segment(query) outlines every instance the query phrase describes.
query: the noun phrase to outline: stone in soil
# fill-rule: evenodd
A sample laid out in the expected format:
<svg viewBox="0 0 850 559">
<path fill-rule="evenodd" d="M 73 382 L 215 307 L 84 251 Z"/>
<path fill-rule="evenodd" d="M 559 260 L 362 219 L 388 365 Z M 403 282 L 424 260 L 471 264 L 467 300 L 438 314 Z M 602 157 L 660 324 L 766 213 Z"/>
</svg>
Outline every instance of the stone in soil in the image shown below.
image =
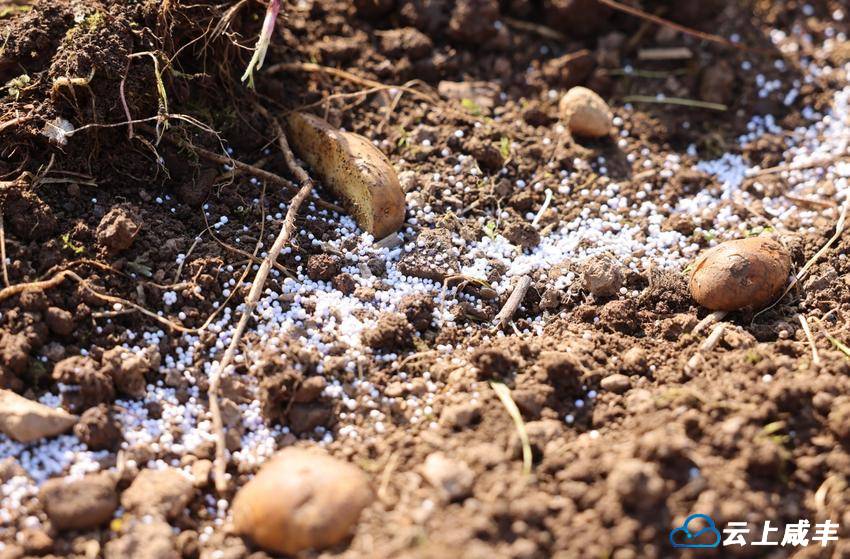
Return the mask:
<svg viewBox="0 0 850 559">
<path fill-rule="evenodd" d="M 373 496 L 367 477 L 357 468 L 323 453 L 291 447 L 279 452 L 262 467 L 255 477 L 240 489 L 233 502 L 232 512 L 235 531 L 250 538 L 255 544 L 270 552 L 293 554 L 309 549 L 324 549 L 340 542 L 348 536 L 357 522 L 363 509 L 371 503 Z"/>
<path fill-rule="evenodd" d="M 604 378 L 600 383 L 601 387 L 606 390 L 618 394 L 620 394 L 627 391 L 630 386 L 630 379 L 625 375 L 617 373 Z"/>
<path fill-rule="evenodd" d="M 475 476 L 473 470 L 463 461 L 450 458 L 441 452 L 434 452 L 427 457 L 422 467 L 422 473 L 426 480 L 440 492 L 442 498 L 449 501 L 455 501 L 465 498 L 471 494 Z"/>
<path fill-rule="evenodd" d="M 52 524 L 57 530 L 87 530 L 103 525 L 111 519 L 118 505 L 118 498 L 115 487 L 115 480 L 108 474 L 92 474 L 79 479 L 67 478 L 53 478 L 44 483 L 40 490 L 39 497 Z"/>
<path fill-rule="evenodd" d="M 575 136 L 591 138 L 598 138 L 606 136 L 610 133 L 613 117 L 607 104 L 596 92 L 584 87 L 578 86 L 570 89 L 561 99 L 559 109 L 561 116 L 571 133 Z"/>
<path fill-rule="evenodd" d="M 59 409 L 53 408 L 23 397 L 9 390 L 0 389 L 0 432 L 21 443 L 30 443 L 46 437 L 52 437 L 69 431 L 77 421 L 77 417 Z"/>
<path fill-rule="evenodd" d="M 195 496 L 195 490 L 191 480 L 179 470 L 172 468 L 166 468 L 161 470 L 146 469 L 139 473 L 130 486 L 124 492 L 121 497 L 121 503 L 127 512 L 140 516 L 148 514 L 173 519 L 180 515 Z"/>
</svg>

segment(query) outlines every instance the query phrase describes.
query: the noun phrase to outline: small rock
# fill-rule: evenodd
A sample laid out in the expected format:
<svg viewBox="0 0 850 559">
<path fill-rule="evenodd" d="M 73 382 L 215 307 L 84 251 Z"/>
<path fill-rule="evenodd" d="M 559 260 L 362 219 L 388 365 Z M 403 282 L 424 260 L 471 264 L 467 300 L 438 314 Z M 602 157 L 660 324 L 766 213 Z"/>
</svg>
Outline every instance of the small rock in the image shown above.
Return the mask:
<svg viewBox="0 0 850 559">
<path fill-rule="evenodd" d="M 47 406 L 35 401 L 23 397 L 11 391 L 0 389 L 0 432 L 21 443 L 30 443 L 45 437 L 52 437 L 69 431 L 77 421 L 77 417 L 68 413 L 63 410 Z"/>
<path fill-rule="evenodd" d="M 161 470 L 146 469 L 140 472 L 128 489 L 123 492 L 121 499 L 121 504 L 128 512 L 139 515 L 150 514 L 156 516 L 163 516 L 167 519 L 175 519 L 188 506 L 195 494 L 192 482 L 179 470 L 175 468 L 166 468 Z"/>
<path fill-rule="evenodd" d="M 630 388 L 630 379 L 625 375 L 617 373 L 609 376 L 601 380 L 600 384 L 603 389 L 618 394 L 624 393 L 626 391 Z"/>
<path fill-rule="evenodd" d="M 110 540 L 106 545 L 104 551 L 104 559 L 180 559 L 180 556 L 176 550 L 175 539 L 171 526 L 163 520 L 155 518 L 151 520 L 141 521 L 133 520 L 123 527 L 124 533 L 119 538 Z"/>
<path fill-rule="evenodd" d="M 467 464 L 459 460 L 451 459 L 441 452 L 434 452 L 427 457 L 423 466 L 422 472 L 426 480 L 432 485 L 439 490 L 444 498 L 450 501 L 460 500 L 470 495 L 475 477 L 474 473 Z"/>
<path fill-rule="evenodd" d="M 623 278 L 622 267 L 618 261 L 611 257 L 606 255 L 600 255 L 589 258 L 582 265 L 582 272 L 581 279 L 583 288 L 590 292 L 596 297 L 611 297 L 616 295 L 622 286 Z"/>
<path fill-rule="evenodd" d="M 73 316 L 69 311 L 56 307 L 49 307 L 45 313 L 45 321 L 51 331 L 60 336 L 67 336 L 74 332 L 74 323 Z"/>
<path fill-rule="evenodd" d="M 146 393 L 147 384 L 145 376 L 151 368 L 150 361 L 144 353 L 134 353 L 121 346 L 117 346 L 103 353 L 101 373 L 111 377 L 117 390 L 121 393 L 132 398 L 142 398 Z"/>
<path fill-rule="evenodd" d="M 362 511 L 374 499 L 367 478 L 358 468 L 325 454 L 289 447 L 279 452 L 263 466 L 255 477 L 239 490 L 233 502 L 232 512 L 235 532 L 252 538 L 254 543 L 268 551 L 284 554 L 295 554 L 307 549 L 322 549 L 335 545 L 350 534 Z"/>
<path fill-rule="evenodd" d="M 633 374 L 639 374 L 646 370 L 647 366 L 646 352 L 639 346 L 632 347 L 623 354 L 621 362 L 621 369 L 625 372 Z"/>
<path fill-rule="evenodd" d="M 97 228 L 96 234 L 98 242 L 112 252 L 116 253 L 128 249 L 132 244 L 141 227 L 141 220 L 135 212 L 125 207 L 116 207 L 109 211 L 101 220 Z"/>
<path fill-rule="evenodd" d="M 53 478 L 44 483 L 40 491 L 39 496 L 47 515 L 54 527 L 60 530 L 88 530 L 107 523 L 112 517 L 118 505 L 118 498 L 115 488 L 115 481 L 107 474 L 93 474 L 78 479 L 68 478 Z"/>
<path fill-rule="evenodd" d="M 561 305 L 561 293 L 559 290 L 552 288 L 547 288 L 541 296 L 541 300 L 539 306 L 541 310 L 555 310 Z"/>
<path fill-rule="evenodd" d="M 191 470 L 192 476 L 194 479 L 193 483 L 196 488 L 204 488 L 209 482 L 213 465 L 212 461 L 205 459 L 199 459 L 192 464 Z"/>
<path fill-rule="evenodd" d="M 74 427 L 74 434 L 91 450 L 115 450 L 123 438 L 118 422 L 114 420 L 107 405 L 102 404 L 95 407 L 90 408 L 84 412 Z"/>
<path fill-rule="evenodd" d="M 561 116 L 573 135 L 582 137 L 597 138 L 607 136 L 612 126 L 612 114 L 606 102 L 599 95 L 587 88 L 578 86 L 572 88 L 562 97 L 559 106 Z"/>
</svg>

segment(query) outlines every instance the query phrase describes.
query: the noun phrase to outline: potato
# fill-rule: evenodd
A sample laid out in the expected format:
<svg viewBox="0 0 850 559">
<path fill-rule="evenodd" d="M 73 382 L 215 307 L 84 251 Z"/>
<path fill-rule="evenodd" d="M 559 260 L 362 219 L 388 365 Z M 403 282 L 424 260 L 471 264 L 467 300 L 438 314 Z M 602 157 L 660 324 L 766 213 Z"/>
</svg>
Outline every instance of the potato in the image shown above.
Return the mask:
<svg viewBox="0 0 850 559">
<path fill-rule="evenodd" d="M 608 136 L 612 125 L 612 114 L 606 102 L 595 92 L 585 87 L 578 86 L 572 88 L 565 93 L 559 104 L 559 109 L 563 120 L 573 135 L 594 138 Z"/>
<path fill-rule="evenodd" d="M 790 255 L 781 243 L 769 237 L 753 237 L 739 240 L 728 241 L 706 251 L 696 261 L 690 276 L 690 289 L 695 301 L 708 309 L 720 311 L 733 311 L 745 308 L 760 309 L 774 302 L 781 294 L 787 283 L 791 267 Z"/>
<path fill-rule="evenodd" d="M 325 186 L 341 199 L 360 227 L 379 239 L 397 231 L 402 225 L 405 214 L 405 198 L 396 173 L 387 157 L 367 139 L 357 134 L 339 131 L 325 121 L 311 114 L 296 112 L 287 117 L 288 139 L 295 153 L 304 160 Z"/>
<path fill-rule="evenodd" d="M 323 549 L 337 544 L 350 534 L 363 509 L 371 503 L 373 495 L 366 476 L 358 468 L 323 453 L 290 447 L 279 452 L 264 465 L 253 479 L 241 488 L 234 499 L 232 511 L 235 531 L 250 538 L 254 543 L 268 551 L 283 554 L 294 554 L 307 549 Z"/>
</svg>

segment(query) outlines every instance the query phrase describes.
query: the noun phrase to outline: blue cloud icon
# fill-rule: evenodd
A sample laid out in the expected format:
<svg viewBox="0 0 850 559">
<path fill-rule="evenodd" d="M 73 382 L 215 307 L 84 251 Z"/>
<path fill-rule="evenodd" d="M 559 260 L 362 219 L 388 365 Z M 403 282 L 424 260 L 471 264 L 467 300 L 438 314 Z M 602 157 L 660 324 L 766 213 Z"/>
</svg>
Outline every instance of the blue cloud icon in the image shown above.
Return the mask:
<svg viewBox="0 0 850 559">
<path fill-rule="evenodd" d="M 721 535 L 717 529 L 712 518 L 704 514 L 692 514 L 686 518 L 681 526 L 673 529 L 669 534 L 669 540 L 673 548 L 715 548 L 720 545 Z M 705 522 L 706 526 L 701 528 L 694 532 L 689 529 L 689 525 L 694 521 L 699 519 Z"/>
</svg>

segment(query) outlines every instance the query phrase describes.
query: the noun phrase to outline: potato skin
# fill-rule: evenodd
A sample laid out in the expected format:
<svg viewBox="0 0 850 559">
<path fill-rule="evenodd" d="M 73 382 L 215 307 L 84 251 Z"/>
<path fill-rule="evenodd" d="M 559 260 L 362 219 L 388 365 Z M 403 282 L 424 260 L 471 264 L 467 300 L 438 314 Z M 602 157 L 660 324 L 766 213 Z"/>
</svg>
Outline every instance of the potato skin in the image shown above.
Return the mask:
<svg viewBox="0 0 850 559">
<path fill-rule="evenodd" d="M 289 142 L 298 156 L 303 159 L 326 187 L 342 200 L 345 207 L 352 214 L 359 226 L 379 239 L 399 230 L 403 223 L 405 214 L 405 198 L 396 173 L 387 157 L 367 139 L 357 134 L 339 131 L 324 120 L 308 113 L 294 112 L 287 117 L 287 129 Z"/>
<path fill-rule="evenodd" d="M 754 237 L 724 242 L 704 252 L 696 261 L 690 277 L 690 289 L 693 297 L 701 305 L 714 311 L 733 311 L 745 308 L 760 309 L 774 302 L 781 294 L 786 285 L 791 267 L 790 255 L 781 243 L 769 237 Z"/>
<path fill-rule="evenodd" d="M 294 554 L 307 549 L 322 549 L 335 545 L 347 537 L 358 520 L 362 510 L 372 502 L 373 495 L 366 476 L 357 467 L 323 453 L 290 447 L 279 452 L 263 465 L 258 474 L 240 489 L 233 502 L 233 523 L 235 532 L 246 536 L 265 550 L 282 554 Z"/>
</svg>

